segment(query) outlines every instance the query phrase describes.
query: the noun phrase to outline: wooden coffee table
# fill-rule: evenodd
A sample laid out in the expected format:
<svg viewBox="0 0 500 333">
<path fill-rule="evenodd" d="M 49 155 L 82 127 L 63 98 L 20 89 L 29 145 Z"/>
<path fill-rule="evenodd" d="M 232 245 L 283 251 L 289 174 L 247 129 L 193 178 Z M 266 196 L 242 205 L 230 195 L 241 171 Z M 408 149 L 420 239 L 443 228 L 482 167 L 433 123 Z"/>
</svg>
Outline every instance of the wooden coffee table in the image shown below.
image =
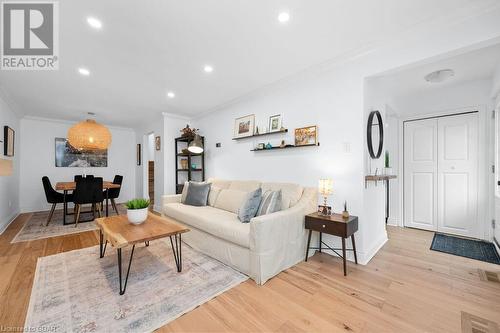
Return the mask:
<svg viewBox="0 0 500 333">
<path fill-rule="evenodd" d="M 145 243 L 145 246 L 149 246 L 149 242 L 153 240 L 169 237 L 178 273 L 182 271 L 182 241 L 181 234 L 190 230 L 169 217 L 162 217 L 149 213 L 146 221 L 139 225 L 130 224 L 125 214 L 116 216 L 99 218 L 95 220 L 99 229 L 100 237 L 100 259 L 104 256 L 108 241 L 117 251 L 120 288 L 119 293 L 121 296 L 125 293 L 132 260 L 136 243 Z M 126 274 L 125 281 L 122 281 L 122 248 L 132 245 L 132 249 Z"/>
</svg>

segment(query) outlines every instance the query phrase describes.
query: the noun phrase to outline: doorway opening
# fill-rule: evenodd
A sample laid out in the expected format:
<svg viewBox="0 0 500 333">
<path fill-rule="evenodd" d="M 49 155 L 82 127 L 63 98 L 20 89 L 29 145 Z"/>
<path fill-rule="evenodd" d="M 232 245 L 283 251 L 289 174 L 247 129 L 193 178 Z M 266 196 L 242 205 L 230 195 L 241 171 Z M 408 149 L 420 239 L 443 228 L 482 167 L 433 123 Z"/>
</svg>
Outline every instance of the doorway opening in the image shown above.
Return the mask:
<svg viewBox="0 0 500 333">
<path fill-rule="evenodd" d="M 147 157 L 148 155 L 147 164 L 147 192 L 149 197 L 150 203 L 150 210 L 154 210 L 153 209 L 155 202 L 155 189 L 154 185 L 155 181 L 155 138 L 154 133 L 150 133 L 147 137 Z"/>
<path fill-rule="evenodd" d="M 491 220 L 500 214 L 495 212 L 495 188 L 500 188 L 491 169 L 494 163 L 493 148 L 494 136 L 492 110 L 495 104 L 491 96 L 494 74 L 497 69 L 500 56 L 500 43 L 461 53 L 457 52 L 452 56 L 441 57 L 373 76 L 367 79 L 366 94 L 369 98 L 367 105 L 371 110 L 380 110 L 384 119 L 384 150 L 390 165 L 382 166 L 383 162 L 369 161 L 376 167 L 389 170 L 398 177 L 392 181 L 388 200 L 390 204 L 388 224 L 404 227 L 410 227 L 487 240 L 493 240 L 494 231 Z"/>
</svg>

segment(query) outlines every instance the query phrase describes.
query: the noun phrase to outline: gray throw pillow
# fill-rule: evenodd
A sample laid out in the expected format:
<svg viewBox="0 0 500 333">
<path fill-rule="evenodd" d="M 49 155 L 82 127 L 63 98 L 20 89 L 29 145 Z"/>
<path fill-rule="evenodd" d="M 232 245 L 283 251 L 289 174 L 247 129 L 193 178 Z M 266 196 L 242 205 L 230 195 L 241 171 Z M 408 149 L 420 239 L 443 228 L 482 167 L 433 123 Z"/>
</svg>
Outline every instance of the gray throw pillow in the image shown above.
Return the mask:
<svg viewBox="0 0 500 333">
<path fill-rule="evenodd" d="M 204 183 L 190 182 L 188 188 L 186 197 L 185 202 L 186 205 L 199 206 L 207 206 L 208 195 L 210 190 L 211 183 Z"/>
<path fill-rule="evenodd" d="M 282 197 L 281 190 L 277 191 L 267 191 L 263 194 L 261 202 L 257 212 L 256 216 L 259 216 L 273 213 L 281 210 L 281 199 Z"/>
<path fill-rule="evenodd" d="M 256 216 L 257 211 L 259 207 L 262 197 L 262 191 L 260 188 L 252 192 L 248 193 L 246 199 L 241 206 L 238 211 L 238 217 L 241 222 L 246 223 L 250 222 L 251 219 Z"/>
</svg>

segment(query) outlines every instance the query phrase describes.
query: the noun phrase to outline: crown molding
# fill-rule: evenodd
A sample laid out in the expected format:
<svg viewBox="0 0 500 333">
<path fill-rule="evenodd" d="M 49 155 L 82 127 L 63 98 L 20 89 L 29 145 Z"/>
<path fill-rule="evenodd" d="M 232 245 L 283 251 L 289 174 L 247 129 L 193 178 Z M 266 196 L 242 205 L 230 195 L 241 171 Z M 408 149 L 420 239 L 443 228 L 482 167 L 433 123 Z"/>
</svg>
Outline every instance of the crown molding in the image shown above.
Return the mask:
<svg viewBox="0 0 500 333">
<path fill-rule="evenodd" d="M 178 114 L 165 112 L 162 112 L 162 116 L 165 118 L 171 118 L 183 120 L 190 121 L 194 120 L 193 119 L 193 117 L 190 117 Z"/>
<path fill-rule="evenodd" d="M 56 123 L 68 125 L 73 125 L 79 122 L 80 121 L 74 121 L 70 120 L 53 118 L 45 117 L 34 116 L 30 115 L 26 115 L 21 119 L 24 120 L 42 121 L 45 122 Z M 110 129 L 123 130 L 134 132 L 135 132 L 133 128 L 116 126 L 110 125 L 106 123 L 101 123 Z"/>
</svg>

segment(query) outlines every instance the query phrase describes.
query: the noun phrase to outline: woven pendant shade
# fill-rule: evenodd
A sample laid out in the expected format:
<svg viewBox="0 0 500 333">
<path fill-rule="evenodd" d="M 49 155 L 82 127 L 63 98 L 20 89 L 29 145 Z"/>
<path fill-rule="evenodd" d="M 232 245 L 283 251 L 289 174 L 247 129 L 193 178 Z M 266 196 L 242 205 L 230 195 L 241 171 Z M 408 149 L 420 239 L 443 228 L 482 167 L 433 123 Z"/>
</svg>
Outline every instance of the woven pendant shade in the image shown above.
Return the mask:
<svg viewBox="0 0 500 333">
<path fill-rule="evenodd" d="M 104 126 L 100 124 L 93 120 L 86 120 L 86 121 L 78 123 L 70 128 L 68 132 L 68 140 L 70 145 L 77 149 L 82 150 L 100 150 L 107 149 L 111 143 L 111 134 L 109 130 Z"/>
</svg>

